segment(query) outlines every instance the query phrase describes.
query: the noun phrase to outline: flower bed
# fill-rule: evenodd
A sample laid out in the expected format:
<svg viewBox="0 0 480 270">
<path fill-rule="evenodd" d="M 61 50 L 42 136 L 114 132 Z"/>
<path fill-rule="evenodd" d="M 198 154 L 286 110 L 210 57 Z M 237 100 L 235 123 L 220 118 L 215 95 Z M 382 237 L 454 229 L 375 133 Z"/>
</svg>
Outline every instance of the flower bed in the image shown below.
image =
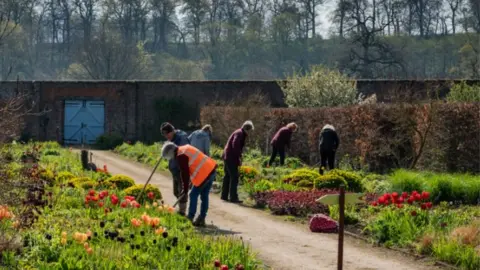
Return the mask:
<svg viewBox="0 0 480 270">
<path fill-rule="evenodd" d="M 145 196 L 150 202 L 142 204 L 129 194 L 128 189 L 135 188 L 124 175 L 108 182 L 109 176 L 102 172 L 87 172 L 82 170 L 77 155 L 61 148 L 55 144 L 43 144 L 38 149 L 30 153 L 40 160 L 39 164 L 20 163 L 21 152 L 33 146 L 10 146 L 2 151 L 2 157 L 7 153 L 11 158 L 10 163 L 0 166 L 0 172 L 5 178 L 5 186 L 11 187 L 11 192 L 26 198 L 22 205 L 4 195 L 0 200 L 0 250 L 2 254 L 0 261 L 0 268 L 40 269 L 213 269 L 217 265 L 223 269 L 256 269 L 259 264 L 245 243 L 235 238 L 222 236 L 203 236 L 197 233 L 189 222 L 185 218 L 173 213 L 173 208 L 160 202 L 161 194 L 154 186 Z M 71 187 L 65 183 L 73 179 L 88 179 L 84 182 L 94 182 L 91 186 L 80 185 Z M 51 171 L 50 180 L 42 179 L 42 172 Z M 31 215 L 24 210 L 33 209 Z M 55 151 L 57 155 L 46 155 Z M 15 181 L 16 185 L 7 185 Z"/>
<path fill-rule="evenodd" d="M 432 256 L 465 269 L 480 269 L 480 206 L 480 177 L 476 175 L 462 174 L 448 174 L 397 170 L 388 175 L 381 175 L 335 169 L 323 175 L 318 174 L 317 168 L 309 168 L 293 160 L 289 163 L 293 166 L 266 168 L 267 157 L 259 155 L 259 151 L 252 150 L 244 156 L 242 189 L 255 201 L 255 207 L 268 208 L 272 214 L 305 217 L 315 214 L 327 214 L 334 219 L 338 219 L 338 206 L 324 206 L 314 201 L 325 194 L 337 193 L 336 189 L 343 183 L 350 192 L 361 192 L 365 194 L 365 205 L 346 206 L 345 222 L 364 228 L 363 233 L 371 240 L 384 245 L 408 248 L 415 252 Z M 212 155 L 221 163 L 221 148 L 215 147 Z"/>
</svg>

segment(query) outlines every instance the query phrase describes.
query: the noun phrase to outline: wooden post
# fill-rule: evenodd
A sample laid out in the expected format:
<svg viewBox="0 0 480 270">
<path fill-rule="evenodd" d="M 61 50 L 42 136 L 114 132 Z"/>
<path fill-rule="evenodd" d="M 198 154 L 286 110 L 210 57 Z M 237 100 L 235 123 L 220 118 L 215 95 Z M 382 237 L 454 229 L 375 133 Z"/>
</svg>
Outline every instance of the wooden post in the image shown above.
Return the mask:
<svg viewBox="0 0 480 270">
<path fill-rule="evenodd" d="M 341 184 L 340 189 L 340 194 L 331 194 L 325 195 L 316 200 L 316 202 L 321 203 L 325 205 L 339 205 L 339 219 L 338 224 L 339 222 L 338 243 L 338 257 L 337 262 L 338 266 L 338 270 L 343 270 L 343 253 L 344 231 L 344 221 L 345 205 L 352 205 L 360 203 L 364 203 L 363 198 L 363 193 L 353 193 L 345 194 L 345 186 Z"/>
<path fill-rule="evenodd" d="M 345 201 L 345 189 L 344 185 L 340 186 L 339 207 L 339 225 L 338 246 L 338 270 L 342 270 L 343 268 L 343 254 L 344 234 L 344 221 Z"/>
</svg>

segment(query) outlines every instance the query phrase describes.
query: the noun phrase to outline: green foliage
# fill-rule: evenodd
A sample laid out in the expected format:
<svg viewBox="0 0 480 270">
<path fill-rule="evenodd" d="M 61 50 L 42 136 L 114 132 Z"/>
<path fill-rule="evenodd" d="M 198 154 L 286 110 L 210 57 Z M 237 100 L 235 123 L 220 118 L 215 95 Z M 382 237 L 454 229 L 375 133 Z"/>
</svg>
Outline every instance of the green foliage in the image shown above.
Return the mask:
<svg viewBox="0 0 480 270">
<path fill-rule="evenodd" d="M 72 179 L 75 178 L 75 175 L 68 171 L 62 171 L 58 173 L 55 179 L 56 181 L 56 183 L 62 184 L 67 182 Z"/>
<path fill-rule="evenodd" d="M 167 54 L 162 54 L 155 57 L 156 60 L 161 61 L 162 65 L 160 80 L 184 80 L 201 81 L 206 79 L 204 73 L 205 63 L 188 60 L 184 60 L 177 58 L 171 56 Z"/>
<path fill-rule="evenodd" d="M 151 201 L 147 196 L 148 192 L 153 192 L 155 195 L 155 200 L 160 200 L 162 199 L 162 195 L 159 189 L 156 187 L 150 184 L 147 185 L 145 189 L 145 195 L 144 193 L 141 200 L 139 197 L 145 185 L 141 184 L 137 184 L 135 185 L 130 187 L 124 190 L 125 194 L 131 196 L 133 196 L 139 201 L 137 202 L 141 203 L 145 200 Z"/>
<path fill-rule="evenodd" d="M 256 192 L 264 192 L 274 190 L 274 185 L 275 184 L 270 181 L 264 179 L 255 183 L 254 188 Z"/>
<path fill-rule="evenodd" d="M 450 102 L 480 102 L 480 84 L 476 84 L 470 85 L 468 84 L 464 81 L 460 82 L 462 83 L 457 83 L 452 86 L 449 93 L 446 99 Z"/>
<path fill-rule="evenodd" d="M 405 191 L 409 192 L 414 190 L 421 191 L 425 190 L 430 192 L 432 197 L 438 202 L 443 201 L 460 201 L 467 204 L 477 204 L 480 199 L 480 176 L 465 174 L 448 174 L 425 172 L 418 172 L 402 170 L 398 170 L 388 177 L 389 179 L 392 191 L 400 192 Z"/>
<path fill-rule="evenodd" d="M 285 167 L 294 169 L 298 169 L 306 166 L 306 165 L 301 159 L 294 157 L 287 157 L 285 160 L 284 168 Z M 270 159 L 270 157 L 263 157 L 261 164 L 263 168 L 266 168 Z"/>
<path fill-rule="evenodd" d="M 303 180 L 307 181 L 311 183 L 314 183 L 321 175 L 315 170 L 307 168 L 303 168 L 301 169 L 295 170 L 291 173 L 282 177 L 283 182 L 295 185 L 299 182 Z"/>
<path fill-rule="evenodd" d="M 336 189 L 340 187 L 340 185 L 344 185 L 348 190 L 348 184 L 346 180 L 341 176 L 337 174 L 326 174 L 318 177 L 315 182 L 315 187 L 318 189 L 328 188 L 329 189 Z"/>
<path fill-rule="evenodd" d="M 135 185 L 135 181 L 130 177 L 125 175 L 119 174 L 118 174 L 109 178 L 104 181 L 104 184 L 108 186 L 114 186 L 119 189 L 122 190 L 126 189 L 134 185 Z"/>
<path fill-rule="evenodd" d="M 362 178 L 361 182 L 365 192 L 380 194 L 382 194 L 386 192 L 391 189 L 390 184 L 390 183 L 387 176 L 376 174 L 369 174 Z"/>
<path fill-rule="evenodd" d="M 90 189 L 95 187 L 99 184 L 97 182 L 92 179 L 88 177 L 78 177 L 70 179 L 68 182 L 67 182 L 69 186 L 77 188 Z"/>
<path fill-rule="evenodd" d="M 55 178 L 55 176 L 53 172 L 51 170 L 47 169 L 42 171 L 41 171 L 39 175 L 41 179 L 42 179 L 50 183 L 54 182 Z"/>
<path fill-rule="evenodd" d="M 324 107 L 345 106 L 352 105 L 357 103 L 357 92 L 355 82 L 352 82 L 349 78 L 338 71 L 319 65 L 320 66 L 312 66 L 309 72 L 304 75 L 296 73 L 286 79 L 288 80 L 282 88 L 285 94 L 285 102 L 291 107 Z"/>
<path fill-rule="evenodd" d="M 392 186 L 392 190 L 397 190 L 401 192 L 404 191 L 408 192 L 417 191 L 421 191 L 425 190 L 425 183 L 420 174 L 418 173 L 401 169 L 396 171 L 392 174 L 389 177 Z"/>
<path fill-rule="evenodd" d="M 97 138 L 95 144 L 99 149 L 104 150 L 112 150 L 119 146 L 123 144 L 123 137 L 117 134 L 104 134 L 98 137 Z"/>
<path fill-rule="evenodd" d="M 357 173 L 336 169 L 333 170 L 329 171 L 328 174 L 336 175 L 340 176 L 347 182 L 348 186 L 348 190 L 356 192 L 360 192 L 363 191 L 362 180 L 362 179 Z"/>
<path fill-rule="evenodd" d="M 356 224 L 360 221 L 361 217 L 360 216 L 357 212 L 357 210 L 356 206 L 350 205 L 346 205 L 344 215 L 344 220 L 345 224 L 350 225 Z M 339 206 L 337 205 L 330 205 L 329 208 L 329 216 L 333 219 L 338 221 L 339 219 Z"/>
</svg>

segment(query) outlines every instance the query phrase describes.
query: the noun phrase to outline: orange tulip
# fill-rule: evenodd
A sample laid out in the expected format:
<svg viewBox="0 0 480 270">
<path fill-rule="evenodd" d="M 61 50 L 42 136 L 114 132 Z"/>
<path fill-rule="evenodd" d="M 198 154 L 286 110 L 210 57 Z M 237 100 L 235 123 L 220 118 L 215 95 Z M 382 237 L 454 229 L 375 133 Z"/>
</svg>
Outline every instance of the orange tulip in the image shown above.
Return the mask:
<svg viewBox="0 0 480 270">
<path fill-rule="evenodd" d="M 88 254 L 92 254 L 93 253 L 93 249 L 90 247 L 87 249 L 86 250 Z"/>
<path fill-rule="evenodd" d="M 168 212 L 170 213 L 174 213 L 175 212 L 175 208 L 174 208 L 170 206 L 169 208 L 168 206 Z"/>
<path fill-rule="evenodd" d="M 145 212 L 141 217 L 144 222 L 144 223 L 149 224 L 151 219 Z"/>
<path fill-rule="evenodd" d="M 88 242 L 85 242 L 84 244 L 84 248 L 87 249 L 89 248 L 89 246 Z"/>
<path fill-rule="evenodd" d="M 134 227 L 139 227 L 141 225 L 141 221 L 135 218 L 133 218 L 132 217 L 131 222 Z"/>
<path fill-rule="evenodd" d="M 157 235 L 161 234 L 166 231 L 165 230 L 163 227 L 161 227 L 155 230 L 155 232 L 156 236 Z"/>
<path fill-rule="evenodd" d="M 151 219 L 149 224 L 152 226 L 156 227 L 157 226 L 160 224 L 160 219 L 157 217 Z"/>
<path fill-rule="evenodd" d="M 61 244 L 64 245 L 66 245 L 67 241 L 67 239 L 66 238 L 62 238 L 61 240 Z"/>
</svg>

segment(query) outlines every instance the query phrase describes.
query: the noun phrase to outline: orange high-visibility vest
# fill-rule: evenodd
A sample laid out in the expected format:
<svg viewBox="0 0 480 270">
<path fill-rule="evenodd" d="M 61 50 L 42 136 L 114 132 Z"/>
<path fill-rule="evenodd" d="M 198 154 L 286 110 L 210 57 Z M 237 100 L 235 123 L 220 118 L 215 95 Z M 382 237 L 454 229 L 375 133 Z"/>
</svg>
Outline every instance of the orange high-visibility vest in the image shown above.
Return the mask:
<svg viewBox="0 0 480 270">
<path fill-rule="evenodd" d="M 189 160 L 189 166 L 190 180 L 194 186 L 199 187 L 208 177 L 216 167 L 216 163 L 215 160 L 205 155 L 201 151 L 194 147 L 190 145 L 185 145 L 180 147 L 179 145 L 177 155 L 180 155 L 184 154 L 188 156 Z"/>
</svg>

